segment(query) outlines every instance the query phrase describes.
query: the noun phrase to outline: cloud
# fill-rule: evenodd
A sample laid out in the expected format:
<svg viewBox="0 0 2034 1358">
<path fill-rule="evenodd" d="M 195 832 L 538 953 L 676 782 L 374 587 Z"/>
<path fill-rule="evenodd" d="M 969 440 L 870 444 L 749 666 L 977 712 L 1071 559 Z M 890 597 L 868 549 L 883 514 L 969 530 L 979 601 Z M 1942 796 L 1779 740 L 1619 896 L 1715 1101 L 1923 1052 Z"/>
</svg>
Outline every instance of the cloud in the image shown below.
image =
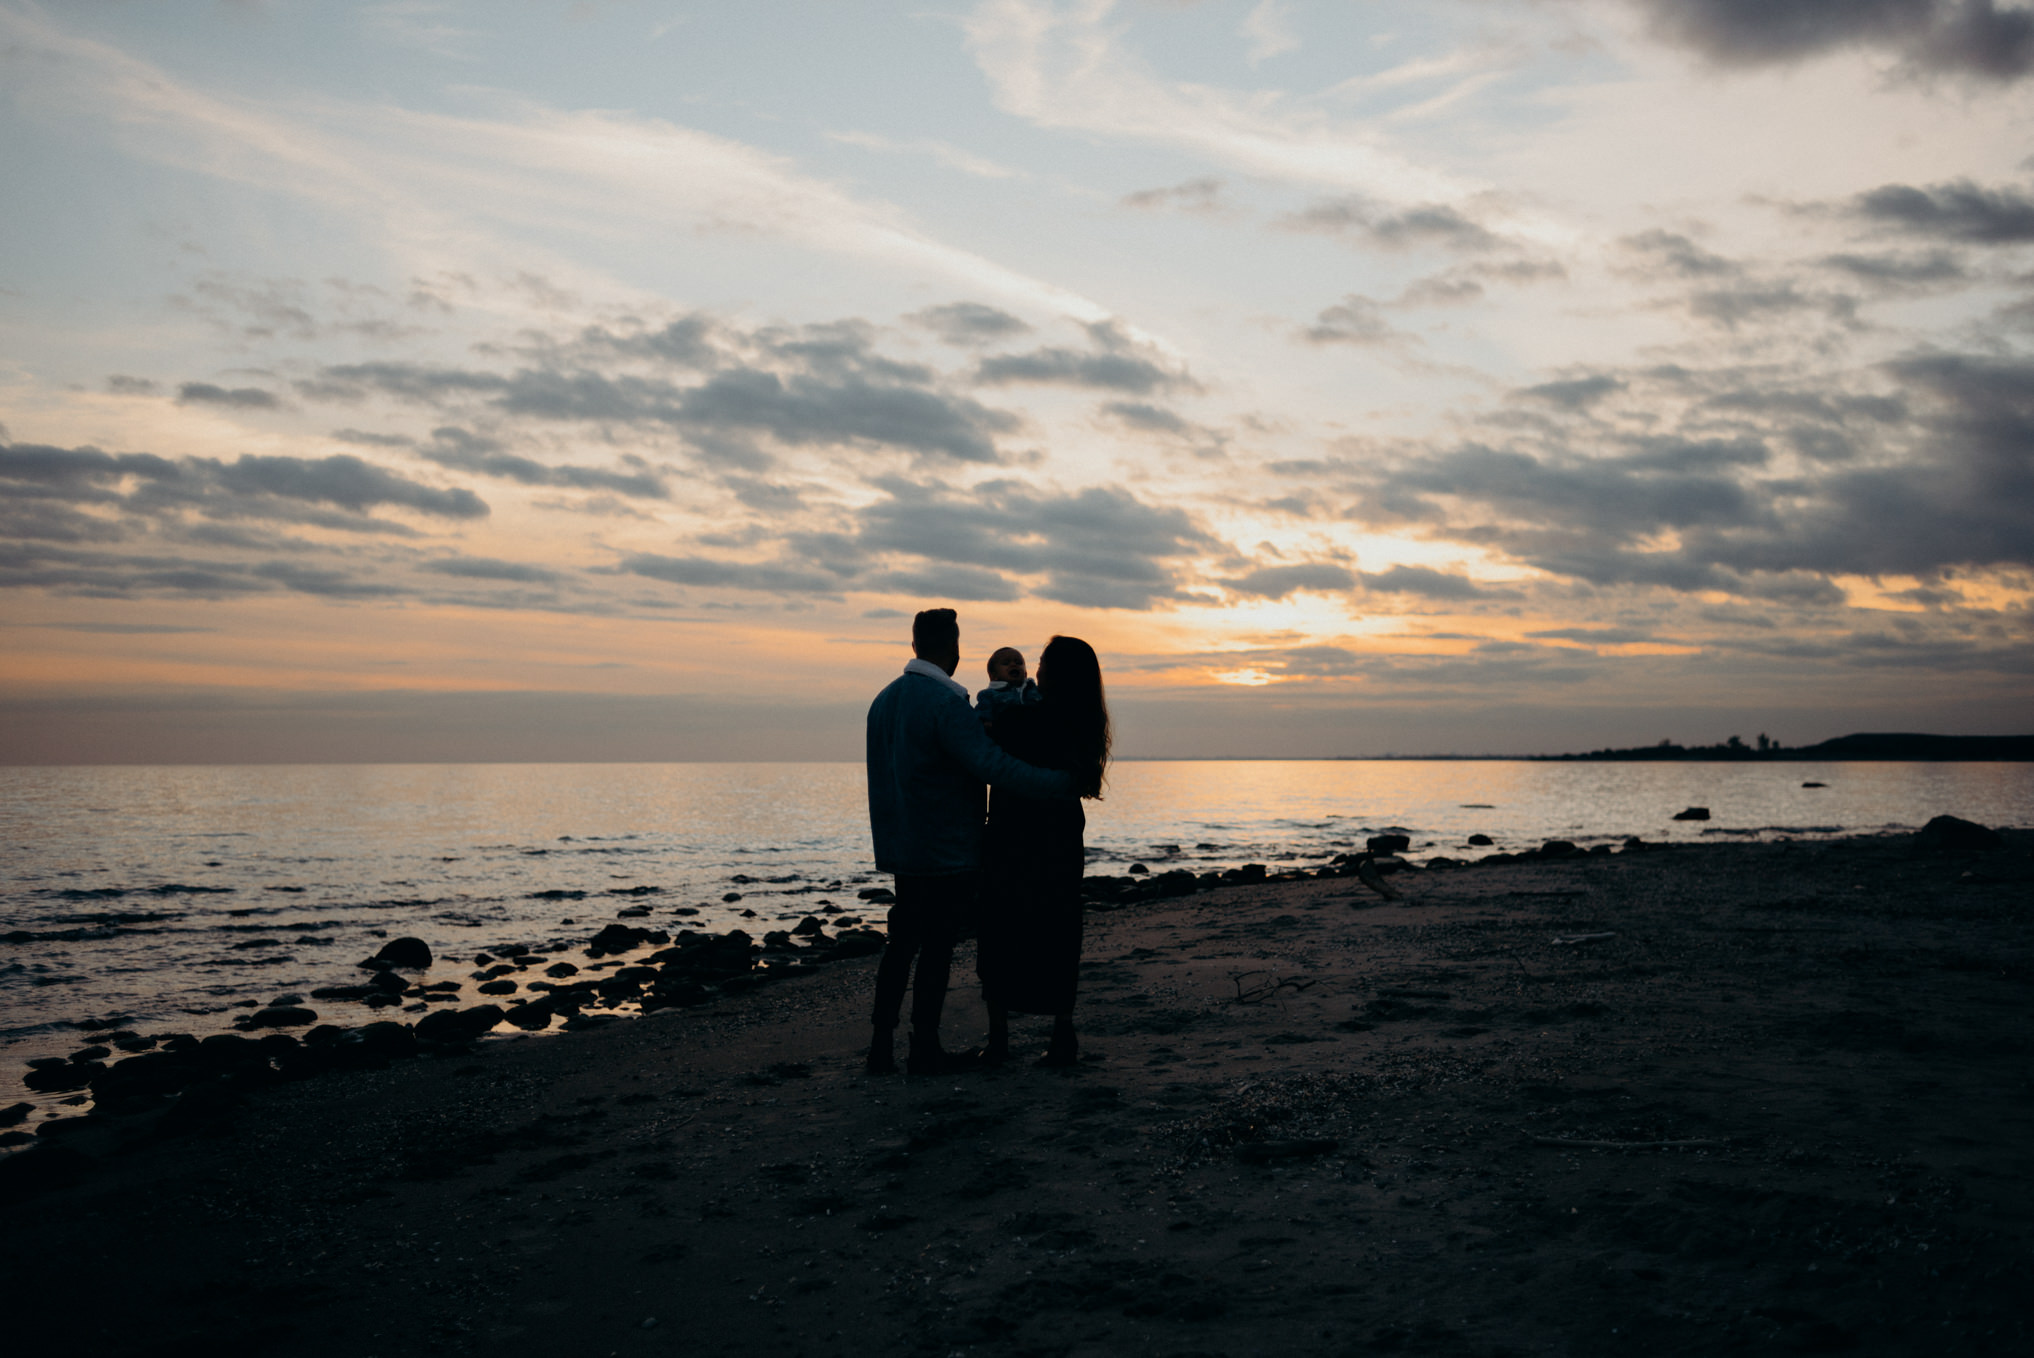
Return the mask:
<svg viewBox="0 0 2034 1358">
<path fill-rule="evenodd" d="M 345 453 L 321 459 L 247 455 L 231 462 L 202 458 L 169 459 L 146 453 L 108 454 L 99 449 L 17 444 L 0 449 L 0 503 L 28 500 L 64 502 L 143 520 L 170 521 L 190 512 L 209 519 L 268 518 L 368 531 L 393 531 L 401 526 L 368 516 L 370 511 L 389 505 L 455 521 L 485 517 L 489 507 L 469 490 L 427 486 Z M 353 516 L 339 520 L 300 507 L 329 504 Z M 119 519 L 98 519 L 107 530 L 118 529 Z"/>
<path fill-rule="evenodd" d="M 1360 196 L 1324 200 L 1281 219 L 1279 224 L 1291 230 L 1314 232 L 1358 239 L 1386 250 L 1436 248 L 1466 253 L 1490 250 L 1503 244 L 1502 239 L 1454 207 L 1435 203 L 1392 209 Z"/>
<path fill-rule="evenodd" d="M 434 429 L 431 443 L 416 448 L 418 455 L 441 466 L 510 480 L 521 484 L 583 490 L 605 491 L 633 498 L 668 499 L 670 494 L 662 476 L 646 468 L 628 473 L 569 465 L 550 465 L 507 452 L 495 440 L 477 436 L 465 430 L 450 426 Z"/>
<path fill-rule="evenodd" d="M 1176 389 L 1195 389 L 1198 385 L 1185 370 L 1164 360 L 1155 348 L 1133 341 L 1114 323 L 1086 326 L 1092 345 L 1087 351 L 1052 346 L 1022 353 L 990 356 L 980 361 L 974 374 L 977 381 L 990 385 L 1041 384 L 1074 386 L 1144 395 Z"/>
<path fill-rule="evenodd" d="M 1691 280 L 1712 279 L 1737 273 L 1740 267 L 1736 262 L 1710 252 L 1684 235 L 1659 229 L 1650 229 L 1621 239 L 1619 243 L 1624 249 L 1642 258 L 1652 270 Z"/>
<path fill-rule="evenodd" d="M 1939 250 L 1920 255 L 1904 255 L 1841 253 L 1825 256 L 1818 262 L 1824 267 L 1839 271 L 1862 283 L 1886 289 L 1906 289 L 1969 283 L 1972 278 L 1959 259 L 1947 251 Z"/>
<path fill-rule="evenodd" d="M 1791 62 L 1837 50 L 1867 48 L 1888 51 L 1916 70 L 2010 81 L 2034 71 L 2034 18 L 2025 7 L 2002 7 L 1993 0 L 1633 0 L 1662 38 L 1688 48 L 1719 65 L 1752 66 Z"/>
<path fill-rule="evenodd" d="M 789 447 L 886 447 L 933 459 L 992 464 L 1002 460 L 994 438 L 1017 427 L 1017 418 L 945 387 L 930 369 L 889 359 L 875 350 L 871 328 L 858 321 L 732 336 L 731 341 L 757 352 L 750 362 L 726 362 L 691 384 L 610 367 L 584 366 L 586 336 L 582 333 L 577 351 L 559 350 L 544 364 L 502 372 L 391 361 L 330 365 L 297 388 L 308 399 L 357 402 L 372 392 L 440 409 L 476 402 L 501 414 L 564 422 L 658 426 L 678 432 L 710 461 L 758 469 L 770 460 L 758 438 Z M 546 476 L 574 475 L 585 485 L 590 474 L 551 467 Z M 605 336 L 596 345 L 614 347 Z"/>
<path fill-rule="evenodd" d="M 279 399 L 271 392 L 256 388 L 238 388 L 229 390 L 209 383 L 188 382 L 179 386 L 177 400 L 179 404 L 209 404 L 241 409 L 274 409 L 280 405 Z"/>
<path fill-rule="evenodd" d="M 462 519 L 486 517 L 488 506 L 469 490 L 433 488 L 410 480 L 346 453 L 317 460 L 268 456 L 243 456 L 234 462 L 213 464 L 213 474 L 229 490 L 334 505 L 360 514 L 387 504 L 442 517 Z"/>
<path fill-rule="evenodd" d="M 1365 588 L 1371 592 L 1407 594 L 1435 600 L 1455 601 L 1485 598 L 1491 593 L 1464 577 L 1445 573 L 1426 567 L 1399 565 L 1380 573 L 1362 573 L 1360 578 Z"/>
<path fill-rule="evenodd" d="M 1258 0 L 1239 25 L 1237 32 L 1250 46 L 1249 63 L 1255 66 L 1270 58 L 1300 49 L 1301 43 L 1292 29 L 1290 7 L 1284 0 Z"/>
<path fill-rule="evenodd" d="M 552 583 L 560 578 L 557 571 L 527 563 L 506 561 L 493 558 L 458 556 L 433 559 L 422 563 L 418 569 L 465 579 L 506 581 L 521 583 Z"/>
<path fill-rule="evenodd" d="M 1377 302 L 1361 295 L 1352 294 L 1319 313 L 1314 324 L 1303 329 L 1299 337 L 1314 344 L 1350 344 L 1365 346 L 1417 341 L 1416 337 L 1398 329 L 1385 319 Z"/>
<path fill-rule="evenodd" d="M 2034 195 L 2016 188 L 1987 189 L 1966 179 L 1924 188 L 1891 183 L 1855 196 L 1848 205 L 1851 213 L 1865 223 L 1920 235 L 1978 245 L 2016 245 L 2034 242 Z"/>
<path fill-rule="evenodd" d="M 111 395 L 150 396 L 158 394 L 161 389 L 160 384 L 152 380 L 127 375 L 115 374 L 106 378 L 106 389 Z"/>
<path fill-rule="evenodd" d="M 1347 591 L 1355 585 L 1355 575 L 1345 567 L 1327 561 L 1257 568 L 1240 577 L 1220 580 L 1223 587 L 1233 593 L 1270 600 L 1282 599 L 1296 592 L 1331 593 Z"/>
<path fill-rule="evenodd" d="M 1146 504 L 1121 489 L 1096 487 L 1070 493 L 1044 491 L 1012 481 L 997 481 L 961 494 L 896 482 L 888 483 L 889 497 L 859 511 L 856 547 L 866 553 L 889 553 L 1010 574 L 1045 577 L 1030 592 L 1047 599 L 1087 607 L 1143 610 L 1182 594 L 1180 574 L 1189 559 L 1218 545 L 1182 508 Z"/>
<path fill-rule="evenodd" d="M 1225 90 L 1203 82 L 1168 81 L 1122 46 L 1123 31 L 1105 1 L 1061 8 L 1045 0 L 984 0 L 962 21 L 969 49 L 988 80 L 997 106 L 1040 127 L 1078 132 L 1118 141 L 1183 149 L 1196 158 L 1265 178 L 1370 193 L 1393 200 L 1427 200 L 1452 196 L 1460 189 L 1448 176 L 1379 144 L 1373 119 L 1327 120 L 1316 109 L 1293 107 L 1266 99 L 1258 89 Z"/>
<path fill-rule="evenodd" d="M 1526 634 L 1534 638 L 1558 639 L 1593 645 L 1625 645 L 1652 642 L 1658 640 L 1649 630 L 1620 626 L 1576 626 L 1533 631 Z"/>
<path fill-rule="evenodd" d="M 1553 381 L 1518 389 L 1510 394 L 1515 398 L 1544 402 L 1569 411 L 1584 410 L 1606 397 L 1624 389 L 1626 385 L 1624 381 L 1606 374 L 1595 374 L 1586 377 Z"/>
<path fill-rule="evenodd" d="M 1169 210 L 1198 215 L 1216 214 L 1226 209 L 1224 180 L 1217 176 L 1201 176 L 1167 187 L 1142 190 L 1125 195 L 1120 201 L 1123 207 L 1140 210 Z"/>
<path fill-rule="evenodd" d="M 973 346 L 997 342 L 1031 332 L 1032 327 L 1014 315 L 984 304 L 964 301 L 927 308 L 911 314 L 904 319 L 931 330 L 949 345 Z"/>
<path fill-rule="evenodd" d="M 839 596 L 842 582 L 838 576 L 799 565 L 768 562 L 757 563 L 728 561 L 698 556 L 673 557 L 649 553 L 624 555 L 618 567 L 625 572 L 674 584 L 711 588 L 728 588 L 786 594 Z"/>
</svg>

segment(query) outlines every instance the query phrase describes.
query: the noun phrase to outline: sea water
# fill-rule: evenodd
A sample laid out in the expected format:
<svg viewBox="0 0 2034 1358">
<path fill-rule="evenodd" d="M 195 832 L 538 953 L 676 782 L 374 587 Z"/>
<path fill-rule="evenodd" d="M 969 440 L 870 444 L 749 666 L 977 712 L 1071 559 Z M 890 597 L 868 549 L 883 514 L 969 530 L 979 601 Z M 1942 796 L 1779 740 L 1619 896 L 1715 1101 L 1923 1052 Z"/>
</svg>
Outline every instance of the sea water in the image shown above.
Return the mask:
<svg viewBox="0 0 2034 1358">
<path fill-rule="evenodd" d="M 826 919 L 882 920 L 856 893 L 885 881 L 873 873 L 859 764 L 745 764 L 63 767 L 0 767 L 0 1053 L 15 1060 L 68 1052 L 84 1037 L 76 1022 L 119 1015 L 140 1032 L 223 1030 L 238 1007 L 360 980 L 355 964 L 391 936 L 418 935 L 447 961 L 433 976 L 466 977 L 473 953 L 508 942 L 582 939 L 625 909 L 648 906 L 650 927 L 774 930 L 832 903 Z M 1105 801 L 1088 804 L 1089 871 L 1315 865 L 1383 830 L 1408 833 L 1414 861 L 1533 847 L 1552 837 L 1591 842 L 1804 838 L 1906 832 L 1942 812 L 1997 826 L 2034 826 L 2034 763 L 1633 763 L 1410 761 L 1120 762 L 1112 769 Z M 1711 808 L 1709 822 L 1674 821 L 1691 804 Z M 366 1016 L 340 1004 L 329 1016 L 349 1024 Z M 1491 848 L 1464 849 L 1469 834 L 1490 835 Z"/>
</svg>

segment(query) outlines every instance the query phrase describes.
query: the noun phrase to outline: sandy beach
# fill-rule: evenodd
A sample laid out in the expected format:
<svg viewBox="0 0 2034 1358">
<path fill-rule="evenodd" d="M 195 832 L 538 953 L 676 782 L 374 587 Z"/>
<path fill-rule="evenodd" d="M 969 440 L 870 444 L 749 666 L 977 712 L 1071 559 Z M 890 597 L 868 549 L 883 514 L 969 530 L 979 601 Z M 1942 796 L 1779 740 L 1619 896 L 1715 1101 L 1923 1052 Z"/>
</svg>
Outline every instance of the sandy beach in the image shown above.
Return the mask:
<svg viewBox="0 0 2034 1358">
<path fill-rule="evenodd" d="M 2033 837 L 1985 853 L 1915 854 L 1903 839 L 1683 847 L 1395 875 L 1396 903 L 1346 877 L 1233 886 L 1091 914 L 1079 1011 L 1088 1059 L 1071 1073 L 1017 1067 L 932 1080 L 860 1073 L 874 958 L 849 959 L 746 994 L 569 1035 L 509 1041 L 259 1088 L 188 1091 L 166 1111 L 108 1119 L 7 1161 L 0 1243 L 14 1342 L 108 1354 L 824 1353 L 949 1355 L 1220 1354 L 2025 1353 L 2034 1202 Z M 964 949 L 946 1024 L 949 1046 L 977 1040 L 984 1024 Z"/>
</svg>

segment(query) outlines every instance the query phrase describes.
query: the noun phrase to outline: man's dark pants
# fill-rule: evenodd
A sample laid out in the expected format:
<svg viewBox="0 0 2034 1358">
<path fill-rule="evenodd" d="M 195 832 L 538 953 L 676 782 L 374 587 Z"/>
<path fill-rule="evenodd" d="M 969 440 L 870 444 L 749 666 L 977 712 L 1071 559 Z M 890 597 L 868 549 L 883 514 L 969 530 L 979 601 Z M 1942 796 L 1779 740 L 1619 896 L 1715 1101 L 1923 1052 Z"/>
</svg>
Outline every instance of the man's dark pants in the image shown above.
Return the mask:
<svg viewBox="0 0 2034 1358">
<path fill-rule="evenodd" d="M 888 938 L 877 972 L 873 1021 L 878 1032 L 890 1032 L 897 1026 L 915 955 L 917 962 L 911 1018 L 913 1031 L 930 1041 L 937 1032 L 949 982 L 953 950 L 962 924 L 973 907 L 977 881 L 976 872 L 934 876 L 896 875 L 895 901 L 888 913 Z"/>
</svg>

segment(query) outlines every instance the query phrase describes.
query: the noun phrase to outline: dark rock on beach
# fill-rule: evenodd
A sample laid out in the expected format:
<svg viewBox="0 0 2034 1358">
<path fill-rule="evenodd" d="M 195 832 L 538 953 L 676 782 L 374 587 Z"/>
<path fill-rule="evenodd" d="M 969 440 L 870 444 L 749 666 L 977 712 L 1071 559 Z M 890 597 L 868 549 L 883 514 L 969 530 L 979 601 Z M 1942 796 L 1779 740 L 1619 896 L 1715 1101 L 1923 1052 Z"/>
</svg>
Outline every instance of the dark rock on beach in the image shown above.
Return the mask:
<svg viewBox="0 0 2034 1358">
<path fill-rule="evenodd" d="M 1375 854 L 1396 854 L 1404 852 L 1411 847 L 1410 837 L 1403 834 L 1387 833 L 1368 837 L 1366 847 L 1369 852 Z"/>
<path fill-rule="evenodd" d="M 2001 848 L 2004 841 L 1999 832 L 1982 825 L 1950 815 L 1939 815 L 1932 818 L 1913 838 L 1912 847 L 1917 852 L 1980 851 Z"/>
<path fill-rule="evenodd" d="M 375 959 L 408 970 L 424 970 L 432 966 L 433 956 L 428 945 L 419 938 L 405 936 L 391 940 L 376 952 Z"/>
<path fill-rule="evenodd" d="M 1673 815 L 1671 819 L 1675 821 L 1707 821 L 1711 819 L 1711 813 L 1708 807 L 1691 806 Z"/>
<path fill-rule="evenodd" d="M 463 1010 L 437 1010 L 420 1019 L 414 1028 L 417 1041 L 443 1043 L 462 1043 L 471 1041 L 494 1028 L 505 1016 L 502 1008 L 491 1003 Z"/>
</svg>

